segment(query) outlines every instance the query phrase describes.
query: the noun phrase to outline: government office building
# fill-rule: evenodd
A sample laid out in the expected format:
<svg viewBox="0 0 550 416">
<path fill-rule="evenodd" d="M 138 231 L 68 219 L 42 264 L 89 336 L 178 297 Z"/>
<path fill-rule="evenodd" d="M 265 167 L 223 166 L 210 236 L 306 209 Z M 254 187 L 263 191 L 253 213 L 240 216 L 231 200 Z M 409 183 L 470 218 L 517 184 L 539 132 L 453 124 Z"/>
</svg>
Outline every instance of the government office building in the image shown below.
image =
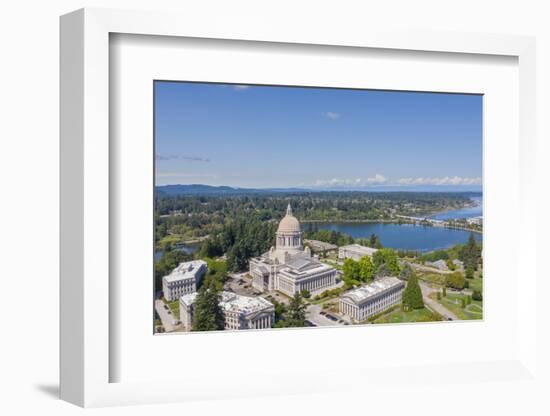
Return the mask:
<svg viewBox="0 0 550 416">
<path fill-rule="evenodd" d="M 221 299 L 219 304 L 224 313 L 225 321 L 225 330 L 264 329 L 271 328 L 275 320 L 275 312 L 274 305 L 270 302 L 260 297 L 253 297 L 238 295 L 232 292 L 227 291 L 223 291 L 221 295 Z M 180 298 L 180 320 L 183 326 L 186 331 L 191 331 L 194 314 L 194 304 L 197 296 L 196 292 L 185 295 Z"/>
<path fill-rule="evenodd" d="M 195 292 L 207 271 L 207 263 L 202 260 L 195 260 L 181 263 L 168 275 L 164 276 L 162 280 L 163 288 L 163 295 L 167 301 L 172 301 L 178 299 L 183 295 Z"/>
<path fill-rule="evenodd" d="M 355 322 L 361 322 L 373 316 L 383 312 L 394 306 L 402 303 L 402 295 L 406 284 L 401 280 L 395 277 L 382 277 L 369 284 L 353 290 L 344 294 L 340 297 L 339 308 L 341 313 L 349 317 Z"/>
</svg>

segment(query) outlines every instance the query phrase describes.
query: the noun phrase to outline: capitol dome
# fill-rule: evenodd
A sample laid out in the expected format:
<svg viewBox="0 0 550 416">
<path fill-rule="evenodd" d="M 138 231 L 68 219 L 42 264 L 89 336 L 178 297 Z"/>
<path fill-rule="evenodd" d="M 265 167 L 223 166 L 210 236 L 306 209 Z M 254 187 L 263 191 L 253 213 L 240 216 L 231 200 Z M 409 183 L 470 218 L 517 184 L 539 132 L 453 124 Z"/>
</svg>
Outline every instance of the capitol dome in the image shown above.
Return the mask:
<svg viewBox="0 0 550 416">
<path fill-rule="evenodd" d="M 279 225 L 277 232 L 280 233 L 290 233 L 301 232 L 300 222 L 293 216 L 292 211 L 290 203 L 287 208 L 286 216 L 282 219 Z"/>
</svg>

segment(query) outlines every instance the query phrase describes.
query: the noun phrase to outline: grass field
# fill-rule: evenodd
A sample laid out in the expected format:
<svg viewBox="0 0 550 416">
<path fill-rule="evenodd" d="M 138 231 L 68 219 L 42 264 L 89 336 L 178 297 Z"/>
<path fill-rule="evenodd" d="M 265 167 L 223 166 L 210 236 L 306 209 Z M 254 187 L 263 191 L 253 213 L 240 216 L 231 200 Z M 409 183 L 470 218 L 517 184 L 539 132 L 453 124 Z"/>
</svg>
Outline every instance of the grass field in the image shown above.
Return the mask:
<svg viewBox="0 0 550 416">
<path fill-rule="evenodd" d="M 449 294 L 445 297 L 440 300 L 437 300 L 437 296 L 434 292 L 429 297 L 438 301 L 442 305 L 463 320 L 478 320 L 483 318 L 483 309 L 482 302 L 478 301 L 474 301 L 463 309 L 461 305 L 463 297 L 464 299 L 467 296 L 460 294 Z"/>
<path fill-rule="evenodd" d="M 432 284 L 443 286 L 445 282 L 446 276 L 445 274 L 433 273 L 417 271 L 416 274 L 418 279 L 426 282 Z"/>
<path fill-rule="evenodd" d="M 430 322 L 443 320 L 439 315 L 434 313 L 426 308 L 410 311 L 403 311 L 399 308 L 387 314 L 380 317 L 373 321 L 374 324 L 387 323 L 397 323 L 420 322 Z"/>
<path fill-rule="evenodd" d="M 179 311 L 179 299 L 177 299 L 170 302 L 169 302 L 165 300 L 164 301 L 168 306 L 172 312 L 172 315 L 176 318 L 174 319 L 179 319 L 180 314 Z"/>
<path fill-rule="evenodd" d="M 483 283 L 483 279 L 477 277 L 473 279 L 467 279 L 469 282 L 469 289 L 473 291 L 476 290 L 482 292 L 483 292 L 483 287 L 482 289 Z"/>
</svg>

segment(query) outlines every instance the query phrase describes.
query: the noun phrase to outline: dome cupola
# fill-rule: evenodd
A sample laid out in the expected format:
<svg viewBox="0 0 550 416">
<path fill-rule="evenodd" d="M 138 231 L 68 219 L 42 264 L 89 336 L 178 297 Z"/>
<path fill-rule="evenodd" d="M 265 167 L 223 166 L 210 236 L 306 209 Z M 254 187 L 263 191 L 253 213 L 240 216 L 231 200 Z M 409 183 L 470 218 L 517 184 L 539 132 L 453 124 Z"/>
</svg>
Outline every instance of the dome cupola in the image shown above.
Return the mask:
<svg viewBox="0 0 550 416">
<path fill-rule="evenodd" d="M 285 217 L 281 221 L 278 228 L 277 233 L 300 233 L 301 229 L 299 221 L 293 216 L 292 209 L 289 202 L 287 209 Z"/>
</svg>

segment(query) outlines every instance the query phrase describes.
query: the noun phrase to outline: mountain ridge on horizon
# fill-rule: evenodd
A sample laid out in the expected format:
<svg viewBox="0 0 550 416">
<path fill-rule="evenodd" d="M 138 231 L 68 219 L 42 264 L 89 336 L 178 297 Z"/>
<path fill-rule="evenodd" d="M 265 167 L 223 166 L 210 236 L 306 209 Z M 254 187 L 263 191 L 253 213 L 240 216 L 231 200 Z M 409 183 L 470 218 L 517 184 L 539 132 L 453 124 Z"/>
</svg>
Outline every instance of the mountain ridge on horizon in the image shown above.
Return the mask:
<svg viewBox="0 0 550 416">
<path fill-rule="evenodd" d="M 224 185 L 186 184 L 155 185 L 155 192 L 164 195 L 171 196 L 187 194 L 229 194 L 260 193 L 291 193 L 314 192 L 369 192 L 373 193 L 382 192 L 418 192 L 441 193 L 457 193 L 482 194 L 482 189 L 477 190 L 472 188 L 466 189 L 458 189 L 458 187 L 438 186 L 384 186 L 355 188 L 333 187 L 314 188 L 298 187 L 249 188 L 235 187 Z"/>
</svg>

